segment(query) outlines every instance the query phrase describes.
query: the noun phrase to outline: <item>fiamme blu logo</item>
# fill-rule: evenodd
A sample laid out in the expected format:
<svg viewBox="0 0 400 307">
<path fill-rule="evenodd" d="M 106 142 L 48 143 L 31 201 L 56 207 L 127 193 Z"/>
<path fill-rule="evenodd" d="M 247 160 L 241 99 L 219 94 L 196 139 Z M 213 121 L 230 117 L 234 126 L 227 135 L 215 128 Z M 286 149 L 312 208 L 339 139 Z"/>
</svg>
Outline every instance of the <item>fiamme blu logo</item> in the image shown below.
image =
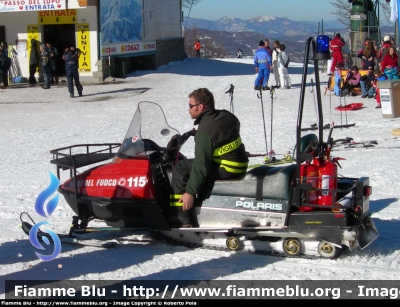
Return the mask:
<svg viewBox="0 0 400 307">
<path fill-rule="evenodd" d="M 46 219 L 33 225 L 29 232 L 29 239 L 32 245 L 36 248 L 40 250 L 46 250 L 46 247 L 43 246 L 40 241 L 44 243 L 48 246 L 50 246 L 52 241 L 54 250 L 50 255 L 46 254 L 42 254 L 38 252 L 34 252 L 41 260 L 46 261 L 50 261 L 56 258 L 60 254 L 61 250 L 61 243 L 60 239 L 57 234 L 50 230 L 40 230 L 40 227 L 46 225 L 51 225 Z M 59 186 L 60 182 L 58 178 L 53 174 L 49 171 L 50 179 L 50 183 L 48 187 L 39 194 L 36 200 L 35 205 L 35 211 L 41 216 L 45 218 L 49 218 L 56 208 L 58 204 L 59 200 L 59 194 L 57 193 L 53 198 L 49 199 L 57 190 Z M 44 232 L 49 235 L 38 235 Z M 50 236 L 51 242 L 49 239 Z"/>
</svg>

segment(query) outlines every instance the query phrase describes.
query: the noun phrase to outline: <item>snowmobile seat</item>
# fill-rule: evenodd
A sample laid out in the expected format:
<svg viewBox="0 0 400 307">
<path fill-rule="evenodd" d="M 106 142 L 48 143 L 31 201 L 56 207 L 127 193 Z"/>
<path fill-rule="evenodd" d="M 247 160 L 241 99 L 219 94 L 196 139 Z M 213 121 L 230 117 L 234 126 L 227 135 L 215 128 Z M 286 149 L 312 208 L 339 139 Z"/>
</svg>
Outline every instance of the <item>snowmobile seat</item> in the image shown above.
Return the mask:
<svg viewBox="0 0 400 307">
<path fill-rule="evenodd" d="M 266 199 L 270 199 L 289 200 L 290 198 L 291 189 L 296 170 L 296 164 L 292 164 L 285 166 L 267 166 L 265 165 L 257 167 L 248 171 L 242 180 L 216 180 L 211 195 L 229 196 L 235 196 L 255 198 L 259 200 Z"/>
</svg>

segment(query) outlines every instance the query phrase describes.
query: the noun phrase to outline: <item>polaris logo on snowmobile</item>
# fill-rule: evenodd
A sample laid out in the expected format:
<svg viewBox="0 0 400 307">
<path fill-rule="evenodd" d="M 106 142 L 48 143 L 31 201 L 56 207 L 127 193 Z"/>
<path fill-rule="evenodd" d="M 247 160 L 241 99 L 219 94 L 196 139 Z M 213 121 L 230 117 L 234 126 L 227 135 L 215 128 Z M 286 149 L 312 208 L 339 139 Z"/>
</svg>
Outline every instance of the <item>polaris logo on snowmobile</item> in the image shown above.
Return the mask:
<svg viewBox="0 0 400 307">
<path fill-rule="evenodd" d="M 236 208 L 242 208 L 256 210 L 268 210 L 281 211 L 283 208 L 281 203 L 268 203 L 262 202 L 244 201 L 236 201 Z"/>
</svg>

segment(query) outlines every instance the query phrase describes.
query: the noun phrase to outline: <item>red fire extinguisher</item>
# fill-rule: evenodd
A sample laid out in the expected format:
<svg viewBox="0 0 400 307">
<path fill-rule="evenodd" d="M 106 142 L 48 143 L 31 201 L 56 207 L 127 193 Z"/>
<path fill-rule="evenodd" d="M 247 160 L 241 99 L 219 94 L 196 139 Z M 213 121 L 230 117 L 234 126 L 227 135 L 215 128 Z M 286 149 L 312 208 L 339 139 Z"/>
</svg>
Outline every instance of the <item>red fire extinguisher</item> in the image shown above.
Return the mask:
<svg viewBox="0 0 400 307">
<path fill-rule="evenodd" d="M 337 193 L 336 191 L 337 187 L 338 169 L 338 165 L 340 165 L 337 161 L 344 158 L 336 158 L 330 159 L 329 156 L 323 161 L 319 160 L 318 175 L 318 188 L 321 189 L 318 193 L 318 205 L 323 206 L 334 206 L 337 199 Z"/>
<path fill-rule="evenodd" d="M 306 201 L 306 203 L 314 205 L 317 205 L 318 201 L 318 195 L 316 190 L 312 190 L 317 188 L 318 186 L 318 167 L 315 165 L 311 163 L 307 161 L 300 165 L 300 176 L 301 182 L 303 182 L 310 183 L 312 189 L 308 191 Z M 300 211 L 305 212 L 312 211 L 316 209 L 316 207 L 312 206 L 300 206 L 299 209 Z"/>
</svg>

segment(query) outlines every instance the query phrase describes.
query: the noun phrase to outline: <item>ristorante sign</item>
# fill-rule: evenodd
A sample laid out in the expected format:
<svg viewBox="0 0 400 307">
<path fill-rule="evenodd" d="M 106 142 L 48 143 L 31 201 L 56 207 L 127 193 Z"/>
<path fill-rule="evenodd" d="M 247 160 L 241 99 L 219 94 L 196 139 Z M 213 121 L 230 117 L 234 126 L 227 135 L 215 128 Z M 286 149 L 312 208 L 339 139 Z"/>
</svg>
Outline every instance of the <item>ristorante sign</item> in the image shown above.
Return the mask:
<svg viewBox="0 0 400 307">
<path fill-rule="evenodd" d="M 66 0 L 0 0 L 0 12 L 16 12 L 37 11 L 60 10 L 66 9 Z"/>
</svg>

